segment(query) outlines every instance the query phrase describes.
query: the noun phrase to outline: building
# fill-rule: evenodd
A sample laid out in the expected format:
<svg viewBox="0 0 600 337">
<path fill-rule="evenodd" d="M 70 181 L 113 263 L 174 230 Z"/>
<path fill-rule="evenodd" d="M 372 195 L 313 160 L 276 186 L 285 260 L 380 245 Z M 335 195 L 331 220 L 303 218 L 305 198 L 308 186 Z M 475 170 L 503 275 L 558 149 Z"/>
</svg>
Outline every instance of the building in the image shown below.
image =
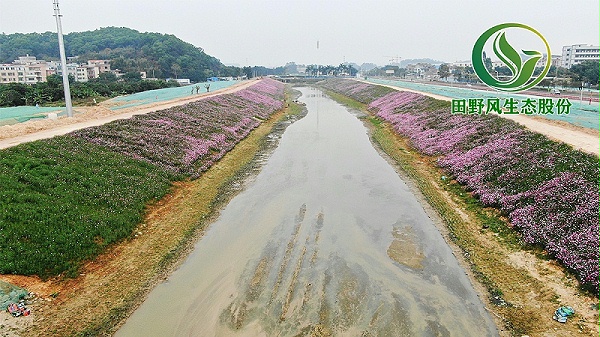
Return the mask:
<svg viewBox="0 0 600 337">
<path fill-rule="evenodd" d="M 437 67 L 432 64 L 426 63 L 417 63 L 415 64 L 410 64 L 406 65 L 406 73 L 408 78 L 416 78 L 427 79 L 431 80 L 439 78 Z"/>
<path fill-rule="evenodd" d="M 98 78 L 101 73 L 111 72 L 110 64 L 110 60 L 91 60 L 86 63 L 88 64 L 68 63 L 67 66 L 67 74 L 72 77 L 78 82 L 87 82 L 89 79 Z M 51 72 L 62 76 L 62 66 L 60 62 L 48 62 L 49 68 Z"/>
<path fill-rule="evenodd" d="M 62 76 L 62 66 L 60 62 L 54 61 L 49 61 L 48 63 L 47 61 L 48 69 L 48 74 L 55 74 L 61 76 Z M 67 72 L 68 76 L 73 76 L 76 80 L 77 78 L 77 70 L 79 66 L 77 63 L 68 63 L 67 66 Z"/>
<path fill-rule="evenodd" d="M 24 70 L 22 66 L 17 66 L 13 64 L 0 64 L 0 84 L 13 83 L 18 83 L 25 80 L 23 79 Z"/>
<path fill-rule="evenodd" d="M 88 81 L 89 79 L 98 78 L 101 73 L 109 72 L 111 71 L 110 66 L 110 61 L 106 60 L 89 60 L 87 64 L 87 65 L 82 66 L 86 68 L 87 68 L 87 77 Z"/>
<path fill-rule="evenodd" d="M 449 65 L 451 68 L 464 67 L 472 67 L 472 61 L 470 60 L 466 61 L 457 61 L 449 64 Z"/>
<path fill-rule="evenodd" d="M 47 63 L 42 60 L 37 60 L 35 56 L 31 56 L 27 55 L 27 56 L 20 57 L 11 64 L 0 64 L 0 83 L 20 83 L 33 84 L 39 82 L 45 82 L 47 77 Z"/>
<path fill-rule="evenodd" d="M 600 55 L 600 46 L 587 45 L 583 44 L 576 44 L 578 45 L 563 46 L 561 63 L 562 67 L 569 68 L 576 64 L 579 64 L 587 60 L 596 61 L 600 60 L 599 53 Z"/>
</svg>

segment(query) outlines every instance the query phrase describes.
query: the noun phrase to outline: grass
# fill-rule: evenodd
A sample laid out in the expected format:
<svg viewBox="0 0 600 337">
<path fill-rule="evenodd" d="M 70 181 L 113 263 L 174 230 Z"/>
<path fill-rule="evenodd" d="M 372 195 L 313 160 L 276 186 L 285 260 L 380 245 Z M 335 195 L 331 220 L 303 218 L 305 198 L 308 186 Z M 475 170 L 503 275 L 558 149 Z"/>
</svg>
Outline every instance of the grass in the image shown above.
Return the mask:
<svg viewBox="0 0 600 337">
<path fill-rule="evenodd" d="M 16 146 L 0 152 L 0 243 L 0 274 L 35 274 L 44 277 L 65 273 L 71 276 L 76 275 L 81 262 L 97 255 L 107 246 L 128 236 L 141 219 L 148 202 L 162 198 L 169 191 L 171 175 L 155 166 L 126 157 L 85 141 L 68 136 L 63 136 Z"/>
<path fill-rule="evenodd" d="M 225 94 L 209 99 L 73 132 L 68 135 L 24 144 L 0 151 L 0 274 L 37 275 L 43 278 L 60 275 L 75 277 L 82 263 L 97 256 L 107 247 L 128 237 L 142 219 L 147 205 L 163 197 L 175 181 L 196 177 L 233 147 L 260 123 L 253 116 L 266 118 L 282 104 L 283 85 L 272 80 L 264 80 L 251 87 L 273 90 L 279 94 L 270 98 L 268 107 L 262 100 L 243 99 L 233 94 Z M 218 99 L 225 102 L 208 113 L 207 104 Z"/>
<path fill-rule="evenodd" d="M 167 196 L 150 207 L 140 227 L 144 229 L 144 235 L 134 238 L 117 246 L 112 250 L 105 253 L 109 261 L 104 261 L 104 255 L 100 257 L 98 263 L 106 264 L 107 276 L 92 272 L 91 281 L 81 280 L 86 286 L 87 291 L 94 294 L 92 299 L 76 294 L 74 298 L 55 310 L 60 311 L 44 320 L 48 325 L 43 330 L 57 329 L 59 335 L 91 336 L 112 334 L 130 313 L 139 305 L 156 282 L 166 277 L 191 250 L 206 228 L 218 214 L 220 208 L 228 202 L 237 192 L 232 183 L 237 182 L 256 170 L 255 159 L 259 153 L 268 148 L 268 135 L 285 127 L 281 122 L 290 118 L 294 118 L 302 112 L 302 107 L 290 102 L 288 108 L 277 112 L 255 129 L 244 139 L 196 180 L 178 182 Z M 73 315 L 80 315 L 90 309 L 94 310 L 94 314 L 87 314 L 73 323 Z M 129 273 L 127 278 L 120 277 L 124 273 Z M 69 289 L 73 288 L 69 285 L 65 285 Z"/>
</svg>

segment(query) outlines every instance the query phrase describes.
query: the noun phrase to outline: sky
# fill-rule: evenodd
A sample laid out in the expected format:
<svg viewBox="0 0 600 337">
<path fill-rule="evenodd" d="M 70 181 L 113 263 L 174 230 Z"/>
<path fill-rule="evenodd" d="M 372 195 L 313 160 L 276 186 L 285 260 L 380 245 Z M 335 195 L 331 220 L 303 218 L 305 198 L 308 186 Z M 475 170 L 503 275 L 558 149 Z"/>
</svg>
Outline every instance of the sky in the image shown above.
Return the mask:
<svg viewBox="0 0 600 337">
<path fill-rule="evenodd" d="M 110 26 L 131 28 L 143 32 L 155 32 L 173 35 L 196 46 L 225 63 L 239 66 L 258 65 L 273 67 L 292 62 L 299 64 L 328 64 L 337 65 L 343 62 L 386 64 L 398 57 L 402 59 L 430 58 L 446 62 L 469 60 L 474 43 L 485 30 L 500 23 L 515 22 L 526 24 L 538 30 L 549 43 L 553 54 L 561 54 L 562 46 L 576 44 L 599 44 L 599 0 L 593 0 L 408 0 L 279 0 L 275 1 L 255 0 L 217 0 L 213 1 L 187 0 L 60 0 L 63 33 L 92 30 Z M 0 31 L 5 34 L 56 31 L 56 23 L 53 14 L 53 0 L 0 0 Z M 526 44 L 527 36 L 510 37 L 512 42 Z"/>
</svg>

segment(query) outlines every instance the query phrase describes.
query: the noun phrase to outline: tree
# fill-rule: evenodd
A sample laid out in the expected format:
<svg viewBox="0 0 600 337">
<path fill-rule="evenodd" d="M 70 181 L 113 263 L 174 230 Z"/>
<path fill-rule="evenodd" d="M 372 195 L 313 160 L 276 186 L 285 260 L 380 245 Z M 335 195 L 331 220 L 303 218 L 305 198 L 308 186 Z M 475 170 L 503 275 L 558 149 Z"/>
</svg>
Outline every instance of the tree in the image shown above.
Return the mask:
<svg viewBox="0 0 600 337">
<path fill-rule="evenodd" d="M 128 72 L 123 75 L 123 79 L 126 81 L 133 82 L 138 82 L 142 80 L 142 78 L 140 72 Z"/>
<path fill-rule="evenodd" d="M 591 85 L 599 85 L 599 71 L 600 61 L 595 61 L 587 60 L 581 63 L 573 65 L 570 69 L 572 75 L 574 80 L 581 83 L 581 82 L 588 83 Z"/>
<path fill-rule="evenodd" d="M 463 77 L 464 71 L 464 67 L 461 67 L 457 66 L 452 70 L 452 74 L 454 78 L 457 82 L 461 82 Z"/>
<path fill-rule="evenodd" d="M 450 73 L 450 70 L 448 64 L 441 64 L 438 71 L 438 75 L 443 79 L 449 77 Z"/>
<path fill-rule="evenodd" d="M 307 75 L 312 76 L 316 76 L 318 71 L 318 69 L 317 65 L 308 65 L 305 70 Z"/>
<path fill-rule="evenodd" d="M 31 95 L 30 91 L 31 87 L 25 84 L 21 83 L 10 83 L 5 85 L 0 85 L 0 106 L 6 107 L 24 105 L 33 103 L 31 99 L 30 100 Z"/>
<path fill-rule="evenodd" d="M 248 79 L 252 78 L 253 76 L 252 68 L 250 66 L 246 66 L 242 68 L 242 71 L 243 73 L 246 77 Z"/>
<path fill-rule="evenodd" d="M 181 67 L 179 64 L 175 63 L 171 65 L 171 71 L 174 76 L 176 79 L 178 78 L 178 74 L 181 73 L 182 68 Z"/>
<path fill-rule="evenodd" d="M 91 79 L 88 81 L 92 82 L 107 83 L 111 82 L 115 82 L 117 81 L 117 77 L 114 73 L 110 72 L 105 72 L 99 74 L 98 78 Z"/>
<path fill-rule="evenodd" d="M 93 59 L 106 59 L 111 60 L 111 68 L 120 70 L 124 73 L 146 71 L 154 77 L 164 78 L 173 74 L 171 67 L 177 63 L 182 69 L 177 72 L 177 77 L 189 78 L 193 81 L 199 81 L 204 79 L 203 73 L 206 69 L 213 74 L 232 73 L 232 70 L 228 69 L 216 58 L 205 53 L 203 49 L 181 40 L 174 36 L 156 33 L 143 33 L 127 28 L 108 27 L 86 32 L 75 32 L 65 35 L 65 45 L 67 55 L 78 55 L 78 63 Z M 55 60 L 59 58 L 56 33 L 17 33 L 7 35 L 0 33 L 0 63 L 10 63 L 18 57 L 26 54 L 35 55 L 38 59 Z"/>
<path fill-rule="evenodd" d="M 513 76 L 513 74 L 511 70 L 506 66 L 498 66 L 493 69 L 498 73 L 499 76 Z"/>
<path fill-rule="evenodd" d="M 297 66 L 294 62 L 288 62 L 284 67 L 285 70 L 284 71 L 286 75 L 295 74 L 297 74 L 298 73 Z"/>
<path fill-rule="evenodd" d="M 486 68 L 490 73 L 493 69 L 493 64 L 491 60 L 491 58 L 487 57 L 486 53 L 484 50 L 483 55 L 484 64 Z"/>
<path fill-rule="evenodd" d="M 350 75 L 351 76 L 353 77 L 357 75 L 358 71 L 354 66 L 350 65 L 349 66 L 348 70 Z"/>
</svg>

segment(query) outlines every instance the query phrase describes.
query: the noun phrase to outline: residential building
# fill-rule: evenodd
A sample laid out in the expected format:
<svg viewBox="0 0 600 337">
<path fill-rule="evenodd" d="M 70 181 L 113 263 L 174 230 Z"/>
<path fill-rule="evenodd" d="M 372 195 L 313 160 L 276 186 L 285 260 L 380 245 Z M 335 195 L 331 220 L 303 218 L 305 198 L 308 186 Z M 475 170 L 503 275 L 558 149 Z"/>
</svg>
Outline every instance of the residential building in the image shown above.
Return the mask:
<svg viewBox="0 0 600 337">
<path fill-rule="evenodd" d="M 406 69 L 407 77 L 412 78 L 430 79 L 430 80 L 439 78 L 437 67 L 433 65 L 428 63 L 417 63 L 415 64 L 410 64 L 406 65 Z"/>
<path fill-rule="evenodd" d="M 12 64 L 0 64 L 0 83 L 19 83 L 24 81 L 24 67 Z"/>
<path fill-rule="evenodd" d="M 75 80 L 78 82 L 87 82 L 88 80 L 88 73 L 87 68 L 79 66 L 77 66 L 76 71 Z"/>
<path fill-rule="evenodd" d="M 73 77 L 77 82 L 86 82 L 90 79 L 94 78 L 98 78 L 101 73 L 107 72 L 111 72 L 110 65 L 110 60 L 90 60 L 85 64 L 81 65 L 77 63 L 67 63 L 67 71 L 68 75 Z M 62 76 L 62 66 L 60 62 L 53 62 L 48 62 L 49 68 L 55 73 Z"/>
<path fill-rule="evenodd" d="M 83 67 L 87 68 L 87 79 L 89 79 L 98 78 L 101 73 L 110 72 L 110 61 L 108 60 L 89 60 L 87 64 Z"/>
<path fill-rule="evenodd" d="M 0 83 L 23 83 L 32 84 L 46 81 L 47 75 L 47 65 L 45 61 L 41 60 L 37 60 L 35 56 L 31 56 L 27 55 L 27 56 L 20 57 L 11 64 L 0 64 Z"/>
<path fill-rule="evenodd" d="M 560 55 L 551 55 L 551 66 L 560 67 L 562 66 L 562 56 Z"/>
<path fill-rule="evenodd" d="M 583 44 L 575 44 L 577 45 L 563 46 L 562 53 L 562 59 L 561 61 L 562 67 L 570 68 L 574 65 L 582 62 L 587 60 L 596 61 L 600 60 L 600 46 L 596 46 Z"/>
<path fill-rule="evenodd" d="M 62 66 L 61 62 L 55 61 L 51 61 L 47 63 L 49 69 L 52 73 L 57 75 L 62 76 Z M 76 63 L 67 63 L 67 72 L 68 76 L 71 76 L 77 80 L 77 78 L 78 72 L 77 72 L 79 65 Z"/>
</svg>

